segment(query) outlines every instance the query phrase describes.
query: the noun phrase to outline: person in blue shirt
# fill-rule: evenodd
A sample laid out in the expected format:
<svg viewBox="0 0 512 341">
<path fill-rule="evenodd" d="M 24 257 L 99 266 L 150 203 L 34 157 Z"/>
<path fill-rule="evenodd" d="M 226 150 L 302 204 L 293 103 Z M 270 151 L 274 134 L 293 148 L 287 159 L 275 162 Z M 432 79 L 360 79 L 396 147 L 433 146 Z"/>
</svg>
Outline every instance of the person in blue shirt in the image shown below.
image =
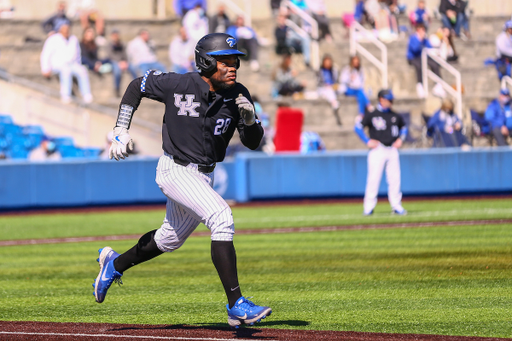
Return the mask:
<svg viewBox="0 0 512 341">
<path fill-rule="evenodd" d="M 415 26 L 418 24 L 422 24 L 424 25 L 426 30 L 428 31 L 428 29 L 430 22 L 430 17 L 425 7 L 425 0 L 419 0 L 418 2 L 418 6 L 415 11 L 412 12 L 410 17 L 411 23 Z"/>
<path fill-rule="evenodd" d="M 462 123 L 459 117 L 454 112 L 454 102 L 450 99 L 446 98 L 443 101 L 440 109 L 432 116 L 428 122 L 427 127 L 434 140 L 433 147 L 459 147 L 468 148 L 470 144 L 465 135 L 462 134 Z"/>
<path fill-rule="evenodd" d="M 416 24 L 416 33 L 410 36 L 407 51 L 407 62 L 415 68 L 417 79 L 417 89 L 418 97 L 424 98 L 425 94 L 423 86 L 423 80 L 421 56 L 423 49 L 433 47 L 427 38 L 425 25 L 421 24 Z M 435 61 L 428 57 L 427 62 L 429 67 L 437 76 L 441 78 L 439 66 Z M 433 88 L 433 94 L 434 94 L 440 97 L 445 97 L 445 92 L 439 83 Z"/>
<path fill-rule="evenodd" d="M 498 146 L 504 146 L 508 145 L 507 140 L 508 137 L 512 128 L 512 115 L 510 91 L 506 88 L 500 90 L 499 97 L 490 102 L 485 112 L 485 118 L 490 124 L 492 133 Z"/>
<path fill-rule="evenodd" d="M 190 10 L 194 8 L 198 5 L 200 5 L 203 10 L 206 11 L 207 9 L 207 1 L 205 0 L 175 0 L 174 3 L 174 9 L 178 17 L 183 18 L 186 13 Z"/>
<path fill-rule="evenodd" d="M 257 72 L 259 69 L 258 55 L 259 47 L 258 38 L 255 31 L 250 27 L 245 25 L 245 20 L 243 15 L 238 15 L 234 24 L 227 28 L 226 33 L 232 36 L 237 40 L 239 48 L 246 51 L 250 62 L 250 67 L 252 71 Z"/>
</svg>

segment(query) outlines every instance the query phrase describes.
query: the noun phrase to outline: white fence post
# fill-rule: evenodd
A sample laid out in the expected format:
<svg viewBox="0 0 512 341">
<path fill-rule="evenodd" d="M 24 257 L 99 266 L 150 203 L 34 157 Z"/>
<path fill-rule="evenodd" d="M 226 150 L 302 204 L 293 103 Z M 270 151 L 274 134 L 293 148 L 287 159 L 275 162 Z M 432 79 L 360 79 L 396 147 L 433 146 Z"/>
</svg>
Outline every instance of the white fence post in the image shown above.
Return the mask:
<svg viewBox="0 0 512 341">
<path fill-rule="evenodd" d="M 387 49 L 386 45 L 379 40 L 370 32 L 357 22 L 354 21 L 350 29 L 350 54 L 354 55 L 358 52 L 375 66 L 381 73 L 382 78 L 381 82 L 382 88 L 389 88 L 388 73 L 388 64 Z M 380 60 L 372 54 L 365 48 L 359 43 L 362 35 L 377 47 L 381 52 L 381 58 Z"/>
<path fill-rule="evenodd" d="M 428 96 L 429 91 L 428 88 L 428 79 L 430 79 L 442 86 L 444 90 L 454 97 L 456 102 L 456 112 L 459 118 L 463 119 L 462 96 L 462 92 L 461 73 L 452 66 L 447 62 L 436 54 L 432 49 L 428 49 L 424 48 L 422 52 L 422 62 L 423 84 L 426 96 Z M 428 68 L 428 58 L 430 58 L 440 65 L 444 69 L 450 73 L 454 76 L 456 80 L 456 90 L 445 81 L 430 70 Z"/>
</svg>

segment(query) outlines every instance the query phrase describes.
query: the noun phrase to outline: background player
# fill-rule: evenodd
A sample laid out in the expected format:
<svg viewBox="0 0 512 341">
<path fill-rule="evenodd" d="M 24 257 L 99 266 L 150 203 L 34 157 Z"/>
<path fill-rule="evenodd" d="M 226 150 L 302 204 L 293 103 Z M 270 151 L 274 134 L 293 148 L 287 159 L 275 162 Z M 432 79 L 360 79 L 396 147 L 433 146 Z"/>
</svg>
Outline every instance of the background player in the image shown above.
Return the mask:
<svg viewBox="0 0 512 341">
<path fill-rule="evenodd" d="M 263 136 L 263 130 L 255 112 L 249 92 L 242 84 L 236 82 L 236 73 L 240 65 L 239 56 L 244 54 L 237 50 L 237 42 L 233 37 L 223 33 L 205 35 L 197 44 L 195 50 L 196 64 L 201 71 L 183 74 L 167 73 L 151 70 L 143 76 L 132 81 L 123 96 L 110 150 L 110 158 L 124 159 L 132 143 L 128 130 L 134 113 L 143 97 L 153 99 L 165 103 L 165 111 L 162 130 L 164 156 L 160 157 L 156 174 L 156 181 L 163 193 L 167 196 L 166 215 L 161 227 L 142 236 L 136 245 L 120 255 L 109 247 L 101 248 L 99 259 L 100 271 L 94 284 L 96 301 L 101 303 L 113 281 L 119 281 L 124 272 L 131 267 L 160 255 L 164 252 L 172 252 L 180 247 L 201 222 L 211 231 L 211 256 L 228 298 L 227 308 L 229 325 L 235 327 L 244 324 L 252 324 L 271 314 L 271 308 L 256 305 L 242 296 L 237 274 L 236 255 L 233 243 L 234 225 L 231 209 L 222 197 L 213 190 L 213 172 L 216 163 L 224 159 L 227 147 L 235 129 L 239 132 L 242 143 L 250 149 L 257 149 Z"/>
<path fill-rule="evenodd" d="M 365 114 L 361 121 L 356 122 L 355 131 L 361 139 L 370 149 L 367 161 L 367 180 L 364 199 L 364 215 L 371 215 L 377 203 L 377 199 L 378 191 L 384 167 L 386 168 L 386 177 L 388 185 L 388 197 L 393 213 L 401 215 L 405 215 L 408 212 L 402 207 L 401 202 L 402 194 L 400 190 L 400 164 L 398 150 L 401 146 L 407 134 L 407 129 L 402 117 L 393 111 L 391 108 L 394 97 L 391 90 L 381 90 L 378 94 L 378 104 L 374 111 Z M 365 134 L 364 127 L 368 127 L 370 138 Z"/>
</svg>

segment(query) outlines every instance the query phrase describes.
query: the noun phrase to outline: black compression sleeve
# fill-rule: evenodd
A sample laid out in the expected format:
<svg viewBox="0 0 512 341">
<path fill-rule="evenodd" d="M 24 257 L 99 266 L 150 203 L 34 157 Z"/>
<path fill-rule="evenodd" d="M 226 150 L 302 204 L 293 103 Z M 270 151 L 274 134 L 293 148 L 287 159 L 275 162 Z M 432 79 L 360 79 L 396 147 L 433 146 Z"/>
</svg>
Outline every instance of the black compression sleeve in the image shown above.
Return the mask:
<svg viewBox="0 0 512 341">
<path fill-rule="evenodd" d="M 255 123 L 250 126 L 244 126 L 240 132 L 239 130 L 241 140 L 244 145 L 250 149 L 253 150 L 257 149 L 263 137 L 264 133 L 263 129 L 260 123 Z"/>
<path fill-rule="evenodd" d="M 142 81 L 142 77 L 140 77 L 133 80 L 128 86 L 124 94 L 119 107 L 119 111 L 116 123 L 116 126 L 123 127 L 129 130 L 131 122 L 133 113 L 137 110 L 143 96 L 140 90 Z"/>
<path fill-rule="evenodd" d="M 141 77 L 134 79 L 128 86 L 122 98 L 121 103 L 122 104 L 126 104 L 131 106 L 134 108 L 134 112 L 137 109 L 143 96 L 142 95 L 140 88 L 141 90 L 142 77 Z"/>
</svg>

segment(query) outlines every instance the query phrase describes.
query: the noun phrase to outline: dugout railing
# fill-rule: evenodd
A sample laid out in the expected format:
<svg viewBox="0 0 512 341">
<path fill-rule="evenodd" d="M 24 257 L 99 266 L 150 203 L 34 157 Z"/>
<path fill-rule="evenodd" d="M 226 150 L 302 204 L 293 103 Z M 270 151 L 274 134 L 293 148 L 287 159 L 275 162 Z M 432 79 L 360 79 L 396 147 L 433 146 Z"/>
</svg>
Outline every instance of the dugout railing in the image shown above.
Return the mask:
<svg viewBox="0 0 512 341">
<path fill-rule="evenodd" d="M 435 49 L 429 49 L 425 48 L 422 52 L 422 57 L 423 88 L 425 92 L 425 96 L 429 97 L 429 89 L 428 85 L 429 79 L 441 85 L 445 91 L 455 99 L 455 112 L 459 117 L 460 119 L 464 121 L 462 102 L 462 92 L 461 73 L 446 61 L 436 54 Z M 428 58 L 430 58 L 438 64 L 442 68 L 451 74 L 455 79 L 455 88 L 453 87 L 444 80 L 438 76 L 428 68 Z"/>
<path fill-rule="evenodd" d="M 318 23 L 313 17 L 306 12 L 301 9 L 296 5 L 290 1 L 286 0 L 281 2 L 281 8 L 287 10 L 296 15 L 302 20 L 301 31 L 298 31 L 299 35 L 303 32 L 309 34 L 311 38 L 311 66 L 314 70 L 318 70 L 320 66 L 319 35 Z M 291 28 L 293 29 L 299 25 L 294 25 L 296 26 Z"/>
<path fill-rule="evenodd" d="M 374 34 L 366 29 L 355 20 L 350 27 L 350 53 L 352 56 L 358 53 L 364 57 L 378 69 L 381 73 L 381 84 L 382 88 L 388 88 L 388 54 L 386 45 L 377 38 L 376 38 Z M 376 46 L 380 51 L 380 59 L 375 56 L 361 44 L 362 41 L 369 42 Z"/>
</svg>

